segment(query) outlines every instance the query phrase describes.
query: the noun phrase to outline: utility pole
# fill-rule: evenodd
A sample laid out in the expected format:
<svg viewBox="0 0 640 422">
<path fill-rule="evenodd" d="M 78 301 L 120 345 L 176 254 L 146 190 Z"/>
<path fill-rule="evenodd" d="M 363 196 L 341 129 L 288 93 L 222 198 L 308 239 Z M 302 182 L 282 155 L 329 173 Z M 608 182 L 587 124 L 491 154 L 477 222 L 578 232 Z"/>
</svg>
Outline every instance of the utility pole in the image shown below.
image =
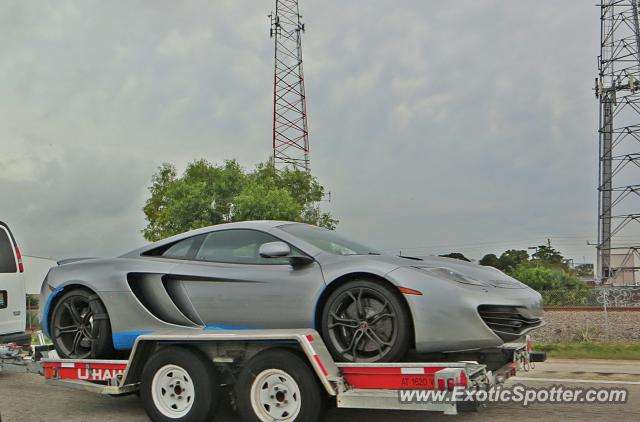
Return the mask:
<svg viewBox="0 0 640 422">
<path fill-rule="evenodd" d="M 598 232 L 596 281 L 603 283 L 621 272 L 631 272 L 633 276 L 638 269 L 634 258 L 639 256 L 640 244 L 631 244 L 620 240 L 631 222 L 640 222 L 640 215 L 637 211 L 637 202 L 640 191 L 639 177 L 640 161 L 640 34 L 637 0 L 603 0 L 599 6 L 601 10 L 601 39 L 600 54 L 598 58 L 599 72 L 595 88 L 600 110 L 599 129 L 598 219 Z M 612 262 L 613 254 L 625 257 Z"/>
<path fill-rule="evenodd" d="M 270 35 L 274 40 L 275 47 L 274 58 L 273 139 L 273 158 L 276 166 L 280 168 L 291 166 L 300 170 L 309 171 L 309 138 L 302 54 L 301 35 L 305 30 L 299 10 L 298 0 L 276 0 L 276 10 L 269 15 L 271 23 Z"/>
</svg>

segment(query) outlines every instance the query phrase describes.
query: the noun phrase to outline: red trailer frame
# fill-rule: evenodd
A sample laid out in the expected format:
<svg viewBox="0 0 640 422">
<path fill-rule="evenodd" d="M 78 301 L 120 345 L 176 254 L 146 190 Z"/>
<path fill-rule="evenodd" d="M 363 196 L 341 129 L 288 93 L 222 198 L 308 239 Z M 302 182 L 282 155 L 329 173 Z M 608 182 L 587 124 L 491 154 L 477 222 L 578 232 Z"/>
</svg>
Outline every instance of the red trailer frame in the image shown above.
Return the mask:
<svg viewBox="0 0 640 422">
<path fill-rule="evenodd" d="M 350 363 L 338 363 L 333 360 L 319 334 L 313 330 L 299 330 L 259 330 L 186 332 L 182 331 L 143 335 L 138 338 L 128 360 L 90 360 L 44 359 L 41 364 L 46 382 L 50 384 L 64 385 L 110 395 L 120 395 L 132 393 L 144 388 L 141 375 L 146 364 L 155 354 L 169 346 L 188 346 L 205 352 L 220 372 L 232 372 L 250 363 L 252 358 L 265 350 L 296 350 L 303 353 L 306 363 L 328 395 L 335 396 L 338 407 L 357 408 L 437 411 L 456 415 L 460 409 L 456 402 L 433 403 L 401 403 L 398 398 L 400 390 L 442 390 L 451 391 L 455 389 L 474 390 L 485 389 L 514 375 L 521 369 L 528 369 L 531 365 L 531 342 L 527 339 L 521 342 L 506 344 L 502 347 L 512 353 L 514 359 L 498 371 L 488 371 L 486 366 L 473 362 Z M 237 355 L 239 350 L 243 352 L 242 356 Z M 545 358 L 538 356 L 538 361 Z"/>
</svg>

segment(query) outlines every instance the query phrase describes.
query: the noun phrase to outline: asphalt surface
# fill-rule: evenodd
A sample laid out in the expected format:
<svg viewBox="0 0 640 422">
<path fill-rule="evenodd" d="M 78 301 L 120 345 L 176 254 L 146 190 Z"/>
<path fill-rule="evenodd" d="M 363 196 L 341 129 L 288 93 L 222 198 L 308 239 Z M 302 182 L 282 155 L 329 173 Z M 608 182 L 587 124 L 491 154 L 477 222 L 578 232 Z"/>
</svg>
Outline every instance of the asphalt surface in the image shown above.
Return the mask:
<svg viewBox="0 0 640 422">
<path fill-rule="evenodd" d="M 640 362 L 620 361 L 553 360 L 539 365 L 536 369 L 510 382 L 539 387 L 561 384 L 569 386 L 596 387 L 623 387 L 629 390 L 629 400 L 624 404 L 534 404 L 526 408 L 514 403 L 493 403 L 477 412 L 451 416 L 404 411 L 373 411 L 330 409 L 325 413 L 324 422 L 343 422 L 363 419 L 369 422 L 387 422 L 442 421 L 527 421 L 584 420 L 613 421 L 640 420 Z M 30 374 L 0 374 L 0 413 L 2 422 L 21 421 L 64 421 L 68 422 L 87 421 L 121 422 L 126 421 L 148 421 L 137 396 L 131 396 L 116 398 L 101 396 L 91 393 L 62 387 L 45 385 L 41 376 Z M 220 422 L 234 422 L 240 420 L 227 403 L 223 404 L 215 421 Z"/>
</svg>

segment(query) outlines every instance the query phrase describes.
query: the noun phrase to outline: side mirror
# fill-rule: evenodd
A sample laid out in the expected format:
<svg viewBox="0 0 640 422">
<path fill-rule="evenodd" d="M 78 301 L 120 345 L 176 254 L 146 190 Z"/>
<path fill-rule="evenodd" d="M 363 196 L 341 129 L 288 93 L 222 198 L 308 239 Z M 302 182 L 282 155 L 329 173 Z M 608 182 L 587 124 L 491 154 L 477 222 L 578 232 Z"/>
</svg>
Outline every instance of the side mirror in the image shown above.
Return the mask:
<svg viewBox="0 0 640 422">
<path fill-rule="evenodd" d="M 280 258 L 289 256 L 291 253 L 291 249 L 289 245 L 284 242 L 278 241 L 274 242 L 270 242 L 262 244 L 259 249 L 259 255 L 264 258 Z"/>
<path fill-rule="evenodd" d="M 300 255 L 292 256 L 292 252 L 290 247 L 287 243 L 279 241 L 263 243 L 259 249 L 259 255 L 264 258 L 288 258 L 292 266 L 302 266 L 310 264 L 314 262 L 313 259 L 305 255 Z"/>
</svg>

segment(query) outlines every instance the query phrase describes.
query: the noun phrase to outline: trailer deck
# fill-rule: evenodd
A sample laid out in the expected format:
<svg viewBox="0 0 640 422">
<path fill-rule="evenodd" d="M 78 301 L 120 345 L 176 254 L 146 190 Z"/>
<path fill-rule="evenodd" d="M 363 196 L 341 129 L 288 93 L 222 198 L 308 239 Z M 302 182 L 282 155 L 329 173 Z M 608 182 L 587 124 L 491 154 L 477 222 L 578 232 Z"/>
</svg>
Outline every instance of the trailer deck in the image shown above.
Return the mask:
<svg viewBox="0 0 640 422">
<path fill-rule="evenodd" d="M 531 368 L 530 342 L 510 343 L 503 346 L 513 354 L 513 360 L 497 371 L 488 371 L 485 365 L 474 362 L 336 363 L 317 332 L 309 329 L 292 330 L 184 331 L 179 331 L 143 335 L 137 338 L 128 360 L 94 360 L 44 359 L 40 362 L 46 382 L 115 396 L 133 393 L 150 388 L 144 374 L 148 362 L 165 349 L 178 346 L 205 355 L 215 368 L 216 382 L 222 385 L 233 385 L 241 382 L 243 369 L 251 365 L 263 352 L 282 353 L 282 362 L 273 365 L 273 371 L 288 371 L 292 351 L 298 353 L 309 371 L 309 378 L 314 375 L 325 395 L 334 396 L 338 407 L 349 408 L 399 410 L 421 410 L 457 414 L 461 407 L 456 401 L 433 402 L 401 402 L 399 395 L 401 390 L 418 390 L 451 391 L 458 389 L 469 391 L 488 388 L 515 375 L 517 371 Z M 261 407 L 272 409 L 268 403 L 284 406 L 289 400 L 272 395 L 262 399 L 264 403 L 252 405 L 260 420 L 279 420 L 259 417 Z M 281 420 L 314 420 L 307 417 L 300 419 L 285 419 Z M 163 407 L 156 399 L 152 405 Z M 255 385 L 250 388 L 255 399 Z M 236 388 L 238 395 L 244 393 Z M 177 396 L 184 390 L 178 389 Z M 305 394 L 300 390 L 303 401 Z"/>
</svg>

